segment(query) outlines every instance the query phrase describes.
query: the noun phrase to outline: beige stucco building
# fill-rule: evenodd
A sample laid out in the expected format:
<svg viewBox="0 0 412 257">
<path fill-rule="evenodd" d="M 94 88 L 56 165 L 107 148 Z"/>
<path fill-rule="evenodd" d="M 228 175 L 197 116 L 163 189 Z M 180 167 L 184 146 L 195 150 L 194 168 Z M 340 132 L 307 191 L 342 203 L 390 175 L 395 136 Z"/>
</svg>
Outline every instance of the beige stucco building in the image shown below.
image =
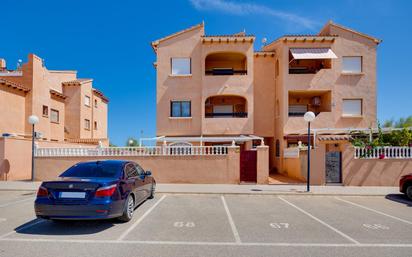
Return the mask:
<svg viewBox="0 0 412 257">
<path fill-rule="evenodd" d="M 328 152 L 342 154 L 347 143 L 347 129 L 376 127 L 376 50 L 380 40 L 329 21 L 317 35 L 285 35 L 266 45 L 259 51 L 254 50 L 255 36 L 243 33 L 228 35 L 206 35 L 203 23 L 152 42 L 152 46 L 156 54 L 155 66 L 157 73 L 157 135 L 159 144 L 201 144 L 208 145 L 236 143 L 241 146 L 241 151 L 249 150 L 255 146 L 262 144 L 261 139 L 269 146 L 269 170 L 301 179 L 300 161 L 292 162 L 288 159 L 291 148 L 307 143 L 307 125 L 303 118 L 304 112 L 313 111 L 317 116 L 312 123 L 313 133 L 317 134 L 315 142 L 324 155 L 316 165 L 325 167 L 325 160 L 329 159 Z M 324 183 L 327 178 L 319 178 L 319 183 Z"/>
<path fill-rule="evenodd" d="M 50 70 L 46 68 L 42 59 L 34 54 L 28 54 L 28 61 L 15 70 L 7 70 L 5 59 L 0 59 L 0 135 L 24 138 L 31 137 L 31 126 L 28 122 L 28 116 L 33 115 L 39 116 L 39 122 L 36 126 L 36 132 L 40 132 L 39 145 L 46 142 L 67 143 L 92 143 L 96 144 L 100 141 L 107 144 L 107 111 L 108 99 L 98 90 L 93 87 L 93 79 L 78 79 L 76 71 L 68 70 Z"/>
</svg>

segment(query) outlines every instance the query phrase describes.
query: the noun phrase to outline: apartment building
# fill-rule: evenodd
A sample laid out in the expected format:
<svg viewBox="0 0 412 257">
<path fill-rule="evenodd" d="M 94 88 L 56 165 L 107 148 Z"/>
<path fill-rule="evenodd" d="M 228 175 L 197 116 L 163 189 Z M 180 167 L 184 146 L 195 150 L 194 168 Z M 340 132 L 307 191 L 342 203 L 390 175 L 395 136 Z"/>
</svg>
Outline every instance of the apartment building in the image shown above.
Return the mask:
<svg viewBox="0 0 412 257">
<path fill-rule="evenodd" d="M 255 145 L 264 144 L 269 146 L 269 166 L 271 170 L 298 178 L 302 177 L 302 170 L 296 167 L 299 163 L 290 164 L 290 148 L 307 144 L 307 125 L 303 119 L 303 114 L 308 111 L 312 111 L 317 115 L 312 125 L 315 136 L 311 140 L 321 149 L 322 157 L 317 165 L 333 169 L 319 181 L 338 180 L 343 148 L 347 145 L 349 137 L 347 133 L 348 129 L 376 127 L 376 50 L 380 40 L 329 21 L 317 35 L 285 35 L 264 46 L 259 52 L 254 49 L 255 37 L 244 32 L 228 35 L 206 35 L 203 23 L 178 32 L 152 42 L 152 46 L 156 54 L 155 66 L 157 73 L 157 141 L 164 144 L 191 145 L 239 144 L 242 152 L 250 151 Z"/>
<path fill-rule="evenodd" d="M 96 144 L 100 141 L 107 144 L 107 124 L 108 98 L 100 91 L 93 87 L 93 80 L 77 78 L 77 72 L 70 70 L 50 70 L 46 68 L 42 59 L 34 54 L 29 54 L 27 63 L 23 64 L 15 70 L 8 70 L 4 59 L 0 59 L 0 135 L 24 138 L 31 137 L 31 125 L 27 122 L 29 115 L 35 115 L 39 117 L 39 122 L 36 126 L 36 130 L 41 136 L 39 143 L 53 142 L 60 143 L 77 143 Z"/>
</svg>

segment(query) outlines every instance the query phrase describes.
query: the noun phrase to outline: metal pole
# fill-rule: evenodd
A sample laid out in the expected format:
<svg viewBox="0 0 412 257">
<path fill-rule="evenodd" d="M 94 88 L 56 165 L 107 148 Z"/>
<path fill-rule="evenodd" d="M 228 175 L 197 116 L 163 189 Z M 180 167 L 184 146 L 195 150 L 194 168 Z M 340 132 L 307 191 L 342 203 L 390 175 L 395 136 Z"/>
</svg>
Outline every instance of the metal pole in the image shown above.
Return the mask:
<svg viewBox="0 0 412 257">
<path fill-rule="evenodd" d="M 32 158 L 31 175 L 31 180 L 34 181 L 34 154 L 35 146 L 34 142 L 35 138 L 35 126 L 33 123 L 32 128 Z"/>
<path fill-rule="evenodd" d="M 307 152 L 308 150 L 307 157 L 307 192 L 310 192 L 310 145 L 311 147 L 310 139 L 311 141 L 310 132 L 310 122 L 308 122 L 308 148 Z"/>
</svg>

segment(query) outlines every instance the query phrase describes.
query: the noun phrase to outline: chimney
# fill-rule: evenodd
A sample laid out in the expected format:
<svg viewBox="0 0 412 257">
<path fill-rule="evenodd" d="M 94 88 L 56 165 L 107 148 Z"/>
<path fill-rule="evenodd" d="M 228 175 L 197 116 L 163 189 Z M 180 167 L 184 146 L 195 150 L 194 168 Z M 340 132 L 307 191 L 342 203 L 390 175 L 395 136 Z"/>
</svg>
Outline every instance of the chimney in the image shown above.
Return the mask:
<svg viewBox="0 0 412 257">
<path fill-rule="evenodd" d="M 0 58 L 0 71 L 5 71 L 6 69 L 6 60 L 2 58 Z"/>
</svg>

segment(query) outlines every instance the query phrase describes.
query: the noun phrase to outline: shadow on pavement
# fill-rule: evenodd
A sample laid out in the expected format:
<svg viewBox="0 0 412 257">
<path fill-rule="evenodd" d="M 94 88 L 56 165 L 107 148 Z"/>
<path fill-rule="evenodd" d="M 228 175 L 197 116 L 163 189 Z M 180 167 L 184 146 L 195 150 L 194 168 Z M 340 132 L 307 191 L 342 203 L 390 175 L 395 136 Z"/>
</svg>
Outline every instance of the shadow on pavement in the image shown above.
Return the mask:
<svg viewBox="0 0 412 257">
<path fill-rule="evenodd" d="M 94 234 L 110 228 L 116 224 L 122 222 L 115 220 L 102 220 L 80 221 L 58 220 L 53 221 L 49 220 L 34 219 L 14 229 L 17 234 L 46 235 L 81 235 Z"/>
<path fill-rule="evenodd" d="M 406 195 L 402 194 L 389 194 L 384 197 L 387 199 L 396 202 L 401 203 L 409 207 L 412 207 L 412 201 L 407 198 Z"/>
</svg>

